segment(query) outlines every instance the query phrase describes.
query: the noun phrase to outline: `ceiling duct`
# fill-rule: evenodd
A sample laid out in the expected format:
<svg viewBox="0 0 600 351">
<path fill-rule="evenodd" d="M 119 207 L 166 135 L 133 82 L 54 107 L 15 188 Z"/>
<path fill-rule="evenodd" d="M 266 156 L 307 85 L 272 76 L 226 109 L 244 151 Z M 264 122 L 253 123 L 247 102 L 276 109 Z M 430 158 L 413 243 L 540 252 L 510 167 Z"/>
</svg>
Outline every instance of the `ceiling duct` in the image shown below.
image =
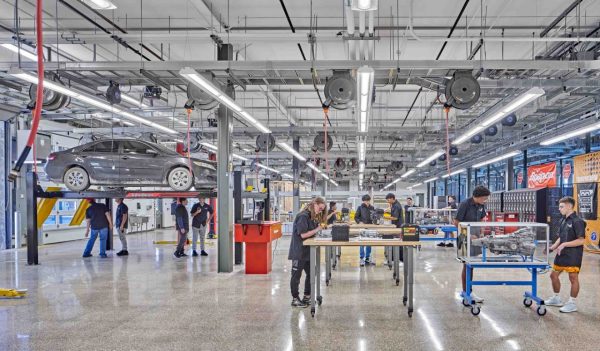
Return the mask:
<svg viewBox="0 0 600 351">
<path fill-rule="evenodd" d="M 517 116 L 513 113 L 503 118 L 501 124 L 504 126 L 514 126 L 517 122 Z"/>
<path fill-rule="evenodd" d="M 483 137 L 479 134 L 475 134 L 471 139 L 471 143 L 476 144 L 478 144 L 482 142 L 483 141 Z"/>
<path fill-rule="evenodd" d="M 197 107 L 201 110 L 210 110 L 218 106 L 218 101 L 209 94 L 197 86 L 193 84 L 188 84 L 187 89 L 187 95 L 188 99 L 184 106 L 185 108 L 189 109 L 193 109 Z"/>
<path fill-rule="evenodd" d="M 490 136 L 491 137 L 496 135 L 498 131 L 498 128 L 494 125 L 487 127 L 484 132 L 486 136 Z"/>
<path fill-rule="evenodd" d="M 275 142 L 275 138 L 270 134 L 261 134 L 257 136 L 256 142 L 257 152 L 272 152 L 276 144 Z"/>
<path fill-rule="evenodd" d="M 318 151 L 324 152 L 325 151 L 329 151 L 332 149 L 333 145 L 333 140 L 330 134 L 327 134 L 327 138 L 325 138 L 325 133 L 320 131 L 314 139 L 314 143 L 313 147 Z M 327 150 L 325 150 L 325 145 L 327 144 Z M 326 144 L 325 140 L 328 140 Z"/>
<path fill-rule="evenodd" d="M 53 90 L 48 89 L 44 88 L 43 110 L 50 111 L 55 111 L 59 110 L 68 106 L 70 102 L 70 97 L 66 95 L 61 94 Z M 31 102 L 27 106 L 27 108 L 32 110 L 35 108 L 35 104 L 37 93 L 37 84 L 32 84 L 29 88 L 29 95 Z M 53 75 L 52 81 L 63 86 L 64 85 L 57 75 Z"/>
<path fill-rule="evenodd" d="M 450 155 L 455 156 L 457 155 L 459 150 L 458 149 L 456 146 L 451 146 L 449 150 Z"/>
<path fill-rule="evenodd" d="M 347 109 L 355 104 L 356 96 L 356 83 L 354 79 L 348 71 L 334 71 L 332 77 L 327 80 L 324 89 L 324 93 L 327 100 L 326 104 L 336 109 L 343 110 Z"/>
<path fill-rule="evenodd" d="M 463 110 L 471 107 L 479 100 L 480 94 L 480 86 L 476 79 L 472 75 L 471 71 L 465 70 L 458 70 L 454 72 L 453 76 L 446 85 L 445 94 L 448 106 Z"/>
</svg>

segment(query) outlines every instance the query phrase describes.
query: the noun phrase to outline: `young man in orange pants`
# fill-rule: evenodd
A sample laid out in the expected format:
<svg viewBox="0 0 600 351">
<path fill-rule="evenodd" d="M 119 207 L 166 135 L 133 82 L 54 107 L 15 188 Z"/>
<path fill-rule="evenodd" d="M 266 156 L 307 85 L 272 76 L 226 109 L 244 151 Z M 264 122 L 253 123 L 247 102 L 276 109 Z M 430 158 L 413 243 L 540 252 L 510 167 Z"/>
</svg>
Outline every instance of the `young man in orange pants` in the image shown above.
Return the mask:
<svg viewBox="0 0 600 351">
<path fill-rule="evenodd" d="M 579 290 L 579 282 L 578 277 L 582 261 L 586 225 L 585 221 L 578 217 L 574 210 L 575 202 L 572 197 L 564 197 L 559 202 L 559 210 L 563 217 L 560 222 L 558 238 L 551 247 L 550 250 L 556 252 L 553 268 L 553 271 L 550 276 L 552 283 L 554 294 L 551 298 L 545 301 L 545 304 L 549 306 L 562 306 L 559 311 L 564 313 L 568 313 L 577 311 L 576 300 Z M 564 306 L 558 293 L 560 293 L 561 285 L 559 277 L 562 272 L 567 272 L 571 283 L 570 298 Z"/>
</svg>

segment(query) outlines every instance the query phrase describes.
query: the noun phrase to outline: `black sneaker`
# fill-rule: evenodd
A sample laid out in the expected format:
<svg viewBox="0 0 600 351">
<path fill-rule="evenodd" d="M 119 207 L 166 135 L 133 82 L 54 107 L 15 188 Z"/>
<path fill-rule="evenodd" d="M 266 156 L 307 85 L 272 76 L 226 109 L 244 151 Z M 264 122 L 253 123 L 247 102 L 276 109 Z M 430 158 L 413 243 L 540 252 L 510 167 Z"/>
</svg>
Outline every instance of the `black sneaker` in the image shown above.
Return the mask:
<svg viewBox="0 0 600 351">
<path fill-rule="evenodd" d="M 186 255 L 185 253 L 186 252 L 180 252 L 180 257 L 188 257 L 187 253 Z"/>
<path fill-rule="evenodd" d="M 92 257 L 94 255 L 90 254 L 85 255 L 87 254 L 82 255 L 83 259 L 84 258 Z"/>
<path fill-rule="evenodd" d="M 307 305 L 310 305 L 311 303 L 311 297 L 305 295 L 301 301 Z"/>
<path fill-rule="evenodd" d="M 201 252 L 201 256 L 208 256 L 208 253 L 203 250 Z"/>
<path fill-rule="evenodd" d="M 178 258 L 182 257 L 179 251 L 175 251 L 177 252 L 174 252 L 174 256 L 177 258 Z"/>
<path fill-rule="evenodd" d="M 128 251 L 126 250 L 122 250 L 119 252 L 115 254 L 118 256 L 128 256 Z"/>
<path fill-rule="evenodd" d="M 454 244 L 453 243 L 450 243 L 446 244 L 446 247 L 454 247 Z"/>
<path fill-rule="evenodd" d="M 301 300 L 297 298 L 294 298 L 292 301 L 291 305 L 292 307 L 305 308 L 309 306 L 306 304 Z"/>
<path fill-rule="evenodd" d="M 443 242 L 439 242 L 441 243 L 437 244 L 438 247 L 446 247 L 446 244 Z"/>
<path fill-rule="evenodd" d="M 193 250 L 192 255 L 193 257 L 197 257 L 198 255 L 197 251 L 195 250 Z"/>
</svg>

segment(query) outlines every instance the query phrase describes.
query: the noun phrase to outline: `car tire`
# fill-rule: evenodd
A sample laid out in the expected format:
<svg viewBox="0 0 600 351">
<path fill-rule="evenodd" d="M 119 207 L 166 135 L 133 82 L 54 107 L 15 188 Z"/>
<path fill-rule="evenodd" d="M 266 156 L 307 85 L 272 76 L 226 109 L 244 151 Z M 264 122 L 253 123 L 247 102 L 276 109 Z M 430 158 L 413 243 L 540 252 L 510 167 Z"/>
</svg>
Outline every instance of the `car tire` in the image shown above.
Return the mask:
<svg viewBox="0 0 600 351">
<path fill-rule="evenodd" d="M 167 180 L 168 184 L 171 189 L 178 191 L 187 191 L 192 187 L 194 182 L 193 175 L 188 168 L 182 167 L 176 167 L 168 173 Z"/>
<path fill-rule="evenodd" d="M 90 184 L 89 176 L 86 170 L 80 167 L 75 166 L 71 168 L 66 171 L 63 177 L 63 181 L 65 185 L 69 190 L 74 191 L 83 191 L 89 188 Z"/>
</svg>

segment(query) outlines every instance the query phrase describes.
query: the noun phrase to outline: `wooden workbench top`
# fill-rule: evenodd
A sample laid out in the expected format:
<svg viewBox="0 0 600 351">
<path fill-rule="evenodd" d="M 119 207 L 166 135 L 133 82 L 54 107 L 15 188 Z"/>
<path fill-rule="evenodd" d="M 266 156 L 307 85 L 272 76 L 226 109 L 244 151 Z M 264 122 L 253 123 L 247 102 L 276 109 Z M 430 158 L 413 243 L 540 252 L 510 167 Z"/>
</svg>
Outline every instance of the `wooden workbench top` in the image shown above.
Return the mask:
<svg viewBox="0 0 600 351">
<path fill-rule="evenodd" d="M 418 246 L 423 244 L 419 241 L 403 241 L 395 239 L 387 240 L 360 240 L 360 241 L 355 238 L 351 238 L 351 240 L 347 242 L 341 241 L 332 241 L 329 239 L 318 239 L 311 238 L 307 239 L 303 242 L 303 245 L 308 246 Z"/>
</svg>

